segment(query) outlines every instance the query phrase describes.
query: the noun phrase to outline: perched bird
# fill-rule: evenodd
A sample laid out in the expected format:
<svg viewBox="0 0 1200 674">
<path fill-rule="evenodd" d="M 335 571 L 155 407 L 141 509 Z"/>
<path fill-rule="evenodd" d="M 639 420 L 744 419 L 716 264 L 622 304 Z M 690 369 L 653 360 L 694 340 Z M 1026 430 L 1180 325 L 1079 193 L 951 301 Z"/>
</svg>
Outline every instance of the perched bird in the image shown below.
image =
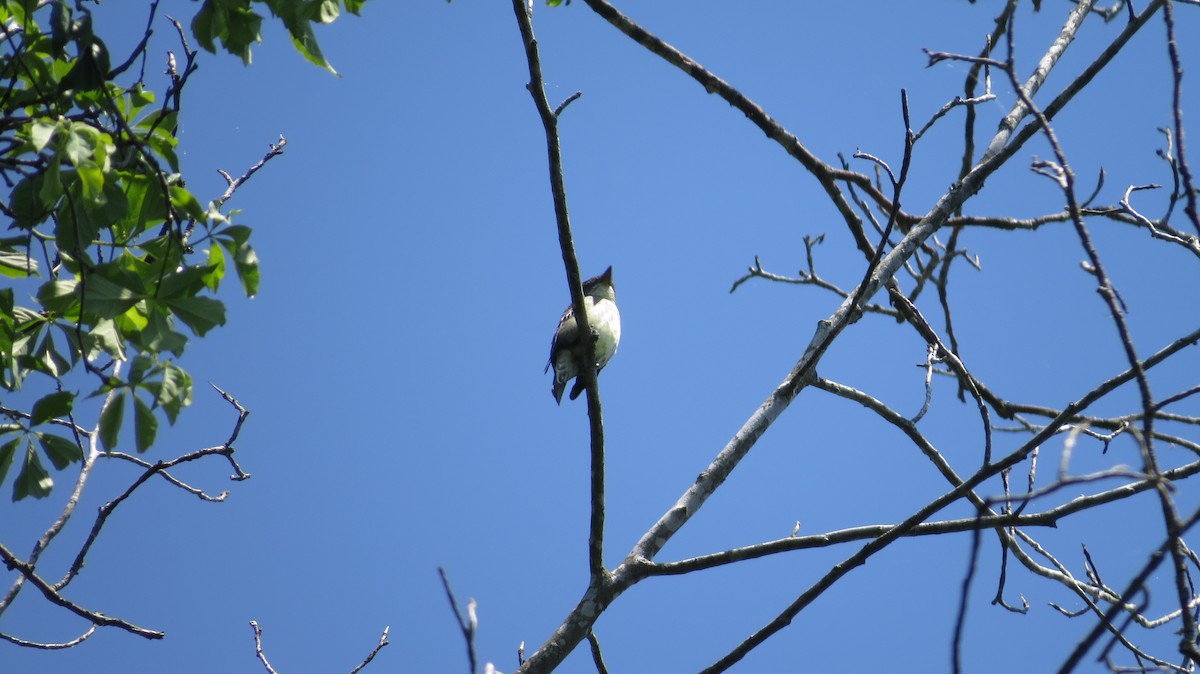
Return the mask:
<svg viewBox="0 0 1200 674">
<path fill-rule="evenodd" d="M 615 291 L 612 280 L 612 266 L 603 273 L 584 282 L 582 287 L 589 326 L 595 338 L 595 352 L 597 373 L 602 369 L 616 352 L 620 338 L 620 316 L 615 300 Z M 561 404 L 561 397 L 569 380 L 576 379 L 570 394 L 570 399 L 575 400 L 585 387 L 581 374 L 581 361 L 584 344 L 575 321 L 573 306 L 568 306 L 562 315 L 552 341 L 550 356 L 545 371 L 549 371 L 553 367 L 554 374 L 552 393 L 557 403 Z"/>
</svg>

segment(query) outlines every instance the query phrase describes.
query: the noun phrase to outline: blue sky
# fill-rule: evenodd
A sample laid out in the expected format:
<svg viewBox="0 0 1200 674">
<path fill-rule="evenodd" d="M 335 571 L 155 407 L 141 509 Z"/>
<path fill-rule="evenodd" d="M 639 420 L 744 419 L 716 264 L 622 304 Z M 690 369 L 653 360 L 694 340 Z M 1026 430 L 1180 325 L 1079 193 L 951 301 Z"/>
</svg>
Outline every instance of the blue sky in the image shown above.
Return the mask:
<svg viewBox="0 0 1200 674">
<path fill-rule="evenodd" d="M 238 444 L 238 458 L 254 479 L 234 484 L 218 460 L 179 473 L 194 485 L 233 492 L 225 504 L 205 504 L 159 481 L 146 486 L 111 521 L 70 595 L 87 607 L 168 632 L 161 643 L 106 629 L 79 648 L 43 654 L 0 643 L 3 671 L 259 671 L 248 620 L 261 624 L 268 656 L 281 672 L 349 671 L 391 626 L 391 644 L 366 671 L 463 672 L 464 647 L 435 571 L 445 566 L 459 597 L 479 601 L 479 658 L 512 672 L 518 642 L 534 651 L 578 600 L 586 584 L 588 469 L 586 404 L 554 405 L 543 369 L 554 324 L 569 299 L 553 221 L 542 130 L 525 86 L 528 74 L 510 3 L 453 2 L 375 2 L 318 33 L 340 79 L 303 61 L 273 24 L 248 69 L 231 57 L 205 54 L 185 92 L 181 144 L 190 188 L 207 199 L 224 191 L 218 167 L 240 175 L 283 133 L 289 146 L 229 202 L 252 228 L 263 271 L 261 294 L 250 301 L 226 291 L 229 324 L 191 345 L 182 363 L 198 381 L 219 384 L 252 410 Z M 821 275 L 850 290 L 865 264 L 816 182 L 739 113 L 575 3 L 555 10 L 537 3 L 535 21 L 552 105 L 580 89 L 560 124 L 576 245 L 585 277 L 612 265 L 624 325 L 620 351 L 602 374 L 608 453 L 608 565 L 614 567 L 781 381 L 839 299 L 818 289 L 752 281 L 728 293 L 756 255 L 773 272 L 791 275 L 804 266 L 803 236 L 826 235 L 815 258 Z M 921 48 L 976 53 L 1001 3 L 759 3 L 752 6 L 677 2 L 625 2 L 624 11 L 754 99 L 827 162 L 861 149 L 899 166 L 903 140 L 898 91 L 905 87 L 918 125 L 960 91 L 965 65 L 926 66 Z M 803 534 L 898 521 L 946 490 L 945 482 L 904 438 L 856 405 L 812 390 L 804 391 L 727 482 L 659 557 L 664 561 L 785 537 L 799 519 Z M 1067 225 L 1030 232 L 968 230 L 961 241 L 981 258 L 981 272 L 957 263 L 952 294 L 963 359 L 974 374 L 1007 399 L 1060 407 L 1125 367 L 1111 321 L 1079 264 L 1085 254 Z M 946 671 L 968 535 L 898 542 L 839 583 L 734 671 Z M 721 657 L 856 547 L 798 552 L 689 576 L 646 581 L 620 597 L 596 627 L 611 671 L 693 672 Z M 1087 191 L 1101 167 L 1109 174 L 1100 203 L 1115 204 L 1128 184 L 1169 183 L 1156 128 L 1171 122 L 1162 22 L 1156 19 L 1056 123 L 1066 152 Z M 1010 566 L 1007 599 L 1033 605 L 1023 617 L 990 605 L 1000 560 L 994 538 L 985 538 L 965 636 L 968 671 L 1044 671 L 1058 666 L 1092 621 L 1063 619 L 1046 602 L 1079 607 L 1066 589 Z M 1124 298 L 1142 357 L 1196 326 L 1197 260 L 1124 225 L 1095 220 L 1092 233 Z M 821 363 L 820 375 L 868 392 L 910 416 L 923 402 L 924 341 L 889 319 L 868 316 L 848 330 Z M 1162 539 L 1155 500 L 1140 498 L 1033 534 L 1081 577 L 1083 541 L 1117 588 Z M 1051 152 L 1041 140 L 1032 142 L 967 205 L 969 214 L 1032 217 L 1061 209 L 1062 195 L 1027 164 Z M 962 112 L 957 110 L 918 144 L 904 206 L 923 214 L 958 176 Z M 977 411 L 955 399 L 950 381 L 936 377 L 932 410 L 921 426 L 963 474 L 978 464 L 982 452 Z M 225 440 L 234 418 L 216 394 L 198 386 L 194 405 L 148 457 L 165 458 Z M 85 628 L 28 591 L 0 621 L 0 630 L 38 641 L 67 641 Z M 0 540 L 23 553 L 60 509 L 68 474 L 49 500 L 5 505 Z M 1046 2 L 1040 15 L 1025 6 L 1017 26 L 1018 63 L 1025 74 L 1061 25 L 1070 3 Z M 1090 19 L 1039 98 L 1056 93 L 1121 27 Z M 114 53 L 134 45 L 145 20 L 141 3 L 105 3 L 93 11 Z M 122 465 L 101 465 L 66 538 L 85 536 L 90 514 L 137 476 Z M 1196 384 L 1200 358 L 1194 350 L 1150 378 L 1160 396 Z M 1097 444 L 1080 443 L 1074 469 L 1139 463 L 1131 442 L 1100 456 Z M 1015 100 L 1008 83 L 995 76 L 996 102 L 981 106 L 981 143 Z M 178 42 L 161 16 L 151 46 L 148 82 L 162 90 L 162 54 Z M 1148 651 L 1171 653 L 1170 626 L 1136 636 Z M 159 12 L 190 21 L 196 3 L 165 0 Z M 1125 390 L 1097 411 L 1131 413 L 1135 398 Z M 1179 7 L 1180 35 L 1196 34 L 1197 12 Z M 595 671 L 582 648 L 559 671 Z M 1141 192 L 1134 203 L 1157 215 L 1164 196 Z M 1055 465 L 1061 438 L 1044 448 L 1045 478 Z M 998 434 L 997 453 L 1019 446 L 1025 436 Z M 70 561 L 70 540 L 40 568 Z M 1188 78 L 1186 108 L 1193 119 L 1200 104 Z M 1162 585 L 1149 614 L 1171 610 Z M 1164 462 L 1177 466 L 1190 457 L 1164 446 Z M 1199 500 L 1186 484 L 1178 496 L 1185 511 Z M 931 318 L 941 316 L 928 294 L 919 306 Z M 1200 415 L 1194 399 L 1174 411 Z"/>
</svg>

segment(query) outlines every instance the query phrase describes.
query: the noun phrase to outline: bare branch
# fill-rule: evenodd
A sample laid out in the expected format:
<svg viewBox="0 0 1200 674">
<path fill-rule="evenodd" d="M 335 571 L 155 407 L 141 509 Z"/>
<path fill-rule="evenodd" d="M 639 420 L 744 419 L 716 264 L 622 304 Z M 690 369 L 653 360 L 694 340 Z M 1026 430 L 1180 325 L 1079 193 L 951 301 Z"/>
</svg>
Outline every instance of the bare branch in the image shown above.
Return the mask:
<svg viewBox="0 0 1200 674">
<path fill-rule="evenodd" d="M 385 627 L 377 644 L 371 652 L 365 657 L 363 661 L 351 670 L 349 674 L 357 674 L 367 666 L 384 647 L 390 644 L 388 639 L 390 627 Z"/>
<path fill-rule="evenodd" d="M 262 647 L 262 630 L 256 621 L 252 620 L 249 623 L 252 628 L 254 634 L 256 654 L 257 658 L 261 661 L 268 674 L 279 674 L 269 662 Z"/>
<path fill-rule="evenodd" d="M 466 645 L 469 668 L 469 674 L 475 674 L 477 667 L 477 660 L 475 650 L 474 637 L 477 624 L 477 619 L 475 613 L 475 599 L 470 599 L 465 612 L 461 610 L 452 590 L 447 574 L 443 567 L 438 566 L 438 570 L 446 595 L 461 631 Z"/>
<path fill-rule="evenodd" d="M 95 625 L 116 627 L 137 635 L 150 639 L 160 639 L 165 636 L 164 632 L 144 628 L 119 618 L 111 617 L 99 612 L 87 609 L 63 596 L 58 589 L 36 574 L 32 564 L 20 560 L 2 544 L 0 544 L 0 558 L 8 569 L 17 571 L 31 584 L 40 591 L 47 601 L 63 608 L 76 615 L 89 621 Z"/>
<path fill-rule="evenodd" d="M 225 192 L 214 201 L 214 207 L 219 208 L 231 198 L 238 189 L 273 158 L 282 154 L 287 144 L 286 138 L 281 134 L 278 143 L 269 145 L 269 150 L 256 164 L 252 166 L 242 175 L 235 179 L 223 170 L 219 171 L 227 182 L 228 186 Z"/>
<path fill-rule="evenodd" d="M 0 633 L 0 639 L 4 640 L 19 646 L 37 649 L 48 650 L 57 650 L 71 648 L 85 641 L 95 633 L 97 625 L 92 623 L 86 631 L 77 637 L 66 642 L 56 643 L 48 643 L 31 641 L 18 638 L 4 633 Z"/>
<path fill-rule="evenodd" d="M 569 219 L 556 112 L 551 110 L 546 95 L 537 43 L 533 31 L 531 11 L 521 0 L 513 0 L 513 6 L 525 50 L 530 77 L 527 88 L 533 98 L 544 128 L 559 241 L 571 296 L 575 321 L 586 345 L 586 353 L 594 355 L 583 359 L 580 375 L 586 386 L 591 437 L 591 514 L 588 544 L 591 585 L 607 583 L 608 573 L 603 564 L 603 550 L 605 511 L 604 434 L 602 412 L 594 354 L 595 342 L 588 320 L 581 283 L 581 276 Z M 573 99 L 568 99 L 559 109 L 563 107 Z"/>
</svg>

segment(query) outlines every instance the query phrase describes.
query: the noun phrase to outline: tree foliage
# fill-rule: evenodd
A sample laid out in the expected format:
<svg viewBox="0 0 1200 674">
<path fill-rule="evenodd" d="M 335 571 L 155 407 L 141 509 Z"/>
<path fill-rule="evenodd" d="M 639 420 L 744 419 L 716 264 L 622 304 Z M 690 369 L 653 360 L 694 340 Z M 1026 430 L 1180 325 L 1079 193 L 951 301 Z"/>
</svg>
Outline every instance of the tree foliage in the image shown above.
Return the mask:
<svg viewBox="0 0 1200 674">
<path fill-rule="evenodd" d="M 4 94 L 0 100 L 0 176 L 12 189 L 2 208 L 11 225 L 0 243 L 0 272 L 14 282 L 0 291 L 0 386 L 33 397 L 27 409 L 5 408 L 6 423 L 0 426 L 0 484 L 11 473 L 14 499 L 49 495 L 53 482 L 43 460 L 60 470 L 83 459 L 85 441 L 73 412 L 78 398 L 104 397 L 98 431 L 101 448 L 132 446 L 142 453 L 154 445 L 160 417 L 172 424 L 193 398 L 193 379 L 179 363 L 191 337 L 200 337 L 226 322 L 225 306 L 215 295 L 228 274 L 235 274 L 245 295 L 252 298 L 259 286 L 259 262 L 250 241 L 251 230 L 223 207 L 237 185 L 218 198 L 205 200 L 191 192 L 181 171 L 177 134 L 183 89 L 195 67 L 196 52 L 189 49 L 183 27 L 176 22 L 184 52 L 169 55 L 166 87 L 156 92 L 146 76 L 146 39 L 126 54 L 115 55 L 93 28 L 92 11 L 85 3 L 10 0 L 0 5 L 4 46 L 0 66 Z M 250 63 L 252 45 L 261 41 L 262 16 L 254 8 L 263 5 L 285 25 L 297 48 L 307 59 L 332 71 L 316 42 L 313 25 L 335 21 L 342 8 L 358 14 L 362 1 L 207 0 L 198 9 L 190 27 L 199 44 L 210 51 L 221 48 Z M 155 20 L 157 2 L 148 7 L 148 27 Z"/>
<path fill-rule="evenodd" d="M 115 626 L 152 639 L 163 634 L 75 604 L 62 592 L 77 575 L 110 513 L 146 480 L 158 475 L 203 499 L 220 500 L 169 475 L 174 466 L 213 455 L 225 455 L 235 468 L 234 480 L 248 477 L 232 458 L 233 445 L 247 412 L 231 396 L 220 392 L 239 414 L 225 444 L 151 462 L 137 456 L 154 448 L 162 419 L 173 425 L 194 397 L 193 377 L 180 363 L 190 342 L 227 323 L 225 306 L 216 293 L 233 277 L 246 297 L 259 291 L 259 265 L 248 228 L 226 204 L 237 189 L 287 143 L 282 138 L 260 162 L 236 179 L 226 173 L 227 191 L 206 199 L 189 189 L 179 158 L 183 153 L 177 133 L 182 115 L 182 93 L 197 65 L 193 39 L 210 52 L 222 49 L 250 63 L 252 45 L 261 41 L 262 8 L 281 21 L 304 58 L 332 71 L 315 40 L 314 26 L 335 20 L 343 9 L 358 14 L 363 0 L 206 0 L 198 5 L 189 32 L 180 21 L 158 16 L 158 0 L 145 5 L 146 27 L 143 38 L 125 53 L 112 48 L 94 28 L 93 13 L 105 10 L 86 0 L 4 0 L 0 5 L 0 176 L 9 190 L 0 210 L 9 223 L 0 239 L 0 272 L 10 283 L 0 289 L 0 485 L 10 485 L 13 500 L 47 497 L 55 486 L 55 472 L 79 465 L 75 489 L 58 519 L 22 558 L 0 543 L 0 561 L 19 575 L 0 600 L 1 615 L 30 584 L 55 604 L 91 622 L 91 628 L 68 646 L 87 638 L 100 626 Z M 63 579 L 51 584 L 35 568 L 39 557 L 72 516 L 93 467 L 102 458 L 140 466 L 142 475 L 99 513 Z M 179 40 L 178 50 L 151 55 L 148 42 L 159 19 L 171 22 Z M 19 645 L 53 648 L 0 632 L 0 637 Z M 166 59 L 166 82 L 156 76 L 160 59 Z"/>
</svg>

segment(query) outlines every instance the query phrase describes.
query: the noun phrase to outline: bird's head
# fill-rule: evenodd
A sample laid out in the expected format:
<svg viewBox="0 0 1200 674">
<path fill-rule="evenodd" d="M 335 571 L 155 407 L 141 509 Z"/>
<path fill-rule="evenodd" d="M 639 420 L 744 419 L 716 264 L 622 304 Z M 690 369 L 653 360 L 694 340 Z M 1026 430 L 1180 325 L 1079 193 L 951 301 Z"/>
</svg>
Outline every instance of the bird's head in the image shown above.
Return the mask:
<svg viewBox="0 0 1200 674">
<path fill-rule="evenodd" d="M 612 279 L 612 267 L 610 266 L 600 275 L 586 280 L 582 285 L 583 292 L 586 296 L 590 296 L 596 299 L 607 299 L 615 302 L 615 290 Z"/>
</svg>

